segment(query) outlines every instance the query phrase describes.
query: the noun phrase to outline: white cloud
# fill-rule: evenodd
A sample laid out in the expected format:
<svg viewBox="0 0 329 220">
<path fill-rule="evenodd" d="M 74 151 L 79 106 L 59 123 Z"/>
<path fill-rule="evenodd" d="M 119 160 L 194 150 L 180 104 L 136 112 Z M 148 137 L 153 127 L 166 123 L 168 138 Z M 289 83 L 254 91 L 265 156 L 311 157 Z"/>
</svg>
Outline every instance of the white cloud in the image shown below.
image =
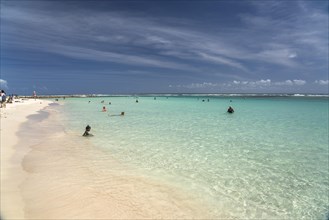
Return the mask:
<svg viewBox="0 0 329 220">
<path fill-rule="evenodd" d="M 304 80 L 300 80 L 294 79 L 296 80 L 289 80 L 274 82 L 272 80 L 268 79 L 265 80 L 263 79 L 256 81 L 238 81 L 234 80 L 233 83 L 235 85 L 247 86 L 251 87 L 255 87 L 274 86 L 301 86 L 306 84 L 306 81 Z M 321 83 L 326 83 L 327 82 L 322 80 Z M 320 82 L 318 82 L 319 83 L 320 85 Z"/>
<path fill-rule="evenodd" d="M 198 88 L 205 88 L 216 87 L 220 85 L 216 83 L 202 82 L 204 83 L 194 83 L 187 85 L 182 85 L 179 87 L 183 87 L 191 89 Z"/>
<path fill-rule="evenodd" d="M 321 85 L 329 85 L 329 80 L 316 80 L 315 83 Z"/>
<path fill-rule="evenodd" d="M 287 56 L 290 58 L 296 58 L 297 57 L 297 53 L 292 53 Z"/>
<path fill-rule="evenodd" d="M 260 79 L 262 80 L 254 81 L 238 81 L 234 80 L 233 83 L 233 84 L 238 85 L 249 86 L 253 87 L 260 86 L 270 86 L 271 84 L 271 80 L 269 79 L 263 80 L 265 79 Z"/>
<path fill-rule="evenodd" d="M 265 80 L 260 80 L 255 82 L 256 85 L 271 85 L 271 80 L 269 79 Z"/>
<path fill-rule="evenodd" d="M 297 85 L 305 85 L 306 83 L 306 81 L 304 80 L 293 80 L 294 84 Z"/>
<path fill-rule="evenodd" d="M 176 87 L 176 88 L 199 89 L 230 89 L 228 88 L 237 90 L 238 89 L 246 90 L 253 89 L 251 90 L 266 89 L 279 89 L 300 88 L 300 86 L 304 86 L 307 82 L 304 80 L 296 80 L 298 79 L 293 80 L 277 81 L 273 81 L 270 79 L 260 79 L 262 80 L 252 81 L 242 81 L 234 80 L 230 82 L 222 83 L 202 82 L 204 83 L 194 83 L 183 85 L 169 85 L 170 88 Z M 319 80 L 315 82 L 322 85 L 328 85 L 328 80 Z"/>
<path fill-rule="evenodd" d="M 292 86 L 293 85 L 293 81 L 289 80 L 285 80 L 287 81 L 279 82 L 275 82 L 274 84 L 278 86 Z"/>
<path fill-rule="evenodd" d="M 6 80 L 0 79 L 0 88 L 3 89 L 8 89 L 8 84 Z"/>
</svg>

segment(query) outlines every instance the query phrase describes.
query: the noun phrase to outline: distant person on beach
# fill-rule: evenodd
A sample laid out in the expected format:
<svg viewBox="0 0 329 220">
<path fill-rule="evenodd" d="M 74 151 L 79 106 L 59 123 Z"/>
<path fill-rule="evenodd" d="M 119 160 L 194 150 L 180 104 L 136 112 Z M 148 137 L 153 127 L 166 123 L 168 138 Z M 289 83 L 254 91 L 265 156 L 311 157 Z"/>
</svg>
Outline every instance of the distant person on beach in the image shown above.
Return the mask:
<svg viewBox="0 0 329 220">
<path fill-rule="evenodd" d="M 234 113 L 234 110 L 230 105 L 227 111 L 229 113 Z"/>
<path fill-rule="evenodd" d="M 9 103 L 13 103 L 14 99 L 14 96 L 12 95 L 10 96 L 9 96 L 8 100 L 5 102 Z"/>
<path fill-rule="evenodd" d="M 107 110 L 105 106 L 103 106 L 102 112 L 106 112 Z"/>
<path fill-rule="evenodd" d="M 36 91 L 33 91 L 33 96 L 35 100 L 37 96 L 36 94 Z"/>
<path fill-rule="evenodd" d="M 85 131 L 83 135 L 84 136 L 88 136 L 93 135 L 89 133 L 91 129 L 91 128 L 88 124 L 85 129 Z"/>
<path fill-rule="evenodd" d="M 6 107 L 6 94 L 4 90 L 1 90 L 1 97 L 0 101 L 1 103 L 1 107 L 4 108 Z"/>
</svg>

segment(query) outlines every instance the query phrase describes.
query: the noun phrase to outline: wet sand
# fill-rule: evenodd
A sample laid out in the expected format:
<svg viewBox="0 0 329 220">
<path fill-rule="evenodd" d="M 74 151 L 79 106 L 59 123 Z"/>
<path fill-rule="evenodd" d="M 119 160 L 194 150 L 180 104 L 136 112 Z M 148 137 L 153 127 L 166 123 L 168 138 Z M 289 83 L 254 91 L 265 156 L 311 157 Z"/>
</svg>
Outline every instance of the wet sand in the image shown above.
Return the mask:
<svg viewBox="0 0 329 220">
<path fill-rule="evenodd" d="M 61 121 L 58 106 L 49 106 L 37 114 L 32 115 L 49 104 L 43 101 L 43 105 L 36 103 L 22 107 L 18 106 L 10 110 L 6 110 L 6 118 L 1 118 L 2 123 L 1 130 L 1 144 L 1 188 L 1 214 L 3 219 L 165 219 L 203 219 L 216 217 L 199 199 L 179 188 L 145 176 L 135 172 L 134 168 L 121 164 L 101 149 L 97 149 L 89 142 L 88 138 L 81 137 L 81 134 L 67 132 Z"/>
</svg>

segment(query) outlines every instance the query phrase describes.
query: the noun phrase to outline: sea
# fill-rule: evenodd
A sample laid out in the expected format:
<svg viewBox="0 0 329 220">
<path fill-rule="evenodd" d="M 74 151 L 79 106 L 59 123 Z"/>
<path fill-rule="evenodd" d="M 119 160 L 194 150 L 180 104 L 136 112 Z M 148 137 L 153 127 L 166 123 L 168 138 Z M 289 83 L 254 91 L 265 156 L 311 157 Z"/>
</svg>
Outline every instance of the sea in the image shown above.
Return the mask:
<svg viewBox="0 0 329 220">
<path fill-rule="evenodd" d="M 66 135 L 77 138 L 81 141 L 87 141 L 92 147 L 87 150 L 92 153 L 93 149 L 102 152 L 101 163 L 93 162 L 101 174 L 113 168 L 106 161 L 114 160 L 129 169 L 115 169 L 118 175 L 130 172 L 162 183 L 179 190 L 207 207 L 213 216 L 220 216 L 224 211 L 227 218 L 238 219 L 329 219 L 329 166 L 328 113 L 329 99 L 327 95 L 320 96 L 290 95 L 255 95 L 182 94 L 145 94 L 141 95 L 102 96 L 73 98 L 61 98 L 56 101 Z M 82 138 L 86 125 L 91 125 L 90 136 Z M 233 115 L 226 112 L 230 105 L 234 110 Z M 106 112 L 102 111 L 105 106 Z"/>
</svg>

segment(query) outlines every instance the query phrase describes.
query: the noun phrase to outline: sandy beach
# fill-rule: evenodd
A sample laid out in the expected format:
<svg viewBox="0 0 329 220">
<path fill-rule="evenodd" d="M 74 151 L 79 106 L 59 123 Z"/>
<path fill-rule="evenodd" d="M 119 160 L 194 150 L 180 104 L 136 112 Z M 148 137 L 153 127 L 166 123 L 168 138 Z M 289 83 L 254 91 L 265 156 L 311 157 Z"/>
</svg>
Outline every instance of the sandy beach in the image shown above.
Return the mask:
<svg viewBox="0 0 329 220">
<path fill-rule="evenodd" d="M 109 160 L 109 156 L 104 157 L 104 152 L 97 150 L 89 143 L 88 139 L 81 138 L 81 134 L 67 134 L 62 126 L 55 107 L 49 107 L 50 101 L 41 100 L 26 100 L 20 103 L 8 104 L 6 109 L 1 109 L 1 219 L 158 219 L 162 218 L 173 219 L 182 219 L 212 217 L 205 205 L 201 205 L 197 198 L 185 193 L 180 189 L 157 180 L 148 178 L 134 173 L 132 167 L 126 167 L 118 162 L 113 158 Z"/>
<path fill-rule="evenodd" d="M 7 104 L 6 108 L 1 108 L 1 185 L 1 217 L 7 219 L 24 219 L 24 203 L 20 193 L 20 185 L 26 176 L 26 173 L 23 171 L 21 163 L 25 154 L 29 151 L 29 147 L 23 146 L 18 150 L 15 148 L 18 143 L 18 138 L 17 133 L 22 123 L 28 121 L 27 116 L 31 114 L 35 114 L 40 110 L 47 106 L 51 102 L 44 100 L 24 99 L 26 100 L 18 100 L 12 104 Z"/>
</svg>

